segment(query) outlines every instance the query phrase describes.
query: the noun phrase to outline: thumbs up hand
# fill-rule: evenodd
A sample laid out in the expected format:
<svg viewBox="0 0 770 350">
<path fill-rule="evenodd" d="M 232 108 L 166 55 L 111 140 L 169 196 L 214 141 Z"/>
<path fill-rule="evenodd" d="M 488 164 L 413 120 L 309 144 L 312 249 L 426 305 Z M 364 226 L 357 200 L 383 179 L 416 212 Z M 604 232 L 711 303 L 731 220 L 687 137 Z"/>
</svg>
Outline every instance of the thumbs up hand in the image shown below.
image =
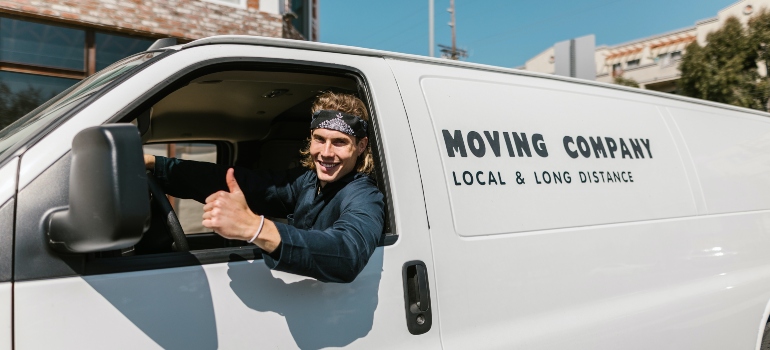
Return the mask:
<svg viewBox="0 0 770 350">
<path fill-rule="evenodd" d="M 227 170 L 226 179 L 229 191 L 219 191 L 209 196 L 204 207 L 204 211 L 202 225 L 211 229 L 225 238 L 232 239 L 249 240 L 254 234 L 259 226 L 261 218 L 255 214 L 249 209 L 244 196 L 234 176 L 234 169 L 231 168 Z"/>
</svg>

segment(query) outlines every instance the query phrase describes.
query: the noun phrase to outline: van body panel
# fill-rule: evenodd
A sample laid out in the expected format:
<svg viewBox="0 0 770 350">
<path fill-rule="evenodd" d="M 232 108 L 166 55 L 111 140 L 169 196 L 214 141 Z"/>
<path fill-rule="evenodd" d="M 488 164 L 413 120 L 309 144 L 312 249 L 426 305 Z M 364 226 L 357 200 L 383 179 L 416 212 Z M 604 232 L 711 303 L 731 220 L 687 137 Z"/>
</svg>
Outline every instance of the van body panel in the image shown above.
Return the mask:
<svg viewBox="0 0 770 350">
<path fill-rule="evenodd" d="M 2 282 L 0 285 L 0 350 L 8 350 L 13 349 L 13 328 L 12 317 L 13 313 L 12 306 L 12 283 L 8 282 Z"/>
<path fill-rule="evenodd" d="M 745 211 L 770 209 L 770 151 L 770 119 L 748 114 L 693 107 L 689 108 L 678 108 L 668 107 L 685 140 L 701 181 L 708 212 L 712 214 Z"/>
<path fill-rule="evenodd" d="M 693 165 L 681 136 L 655 97 L 555 81 L 489 74 L 388 59 L 399 84 L 410 121 L 423 179 L 425 193 L 433 248 L 443 346 L 449 350 L 481 347 L 556 349 L 566 348 L 615 349 L 748 348 L 756 346 L 757 332 L 770 292 L 769 211 L 699 216 L 700 185 L 694 180 Z M 536 161 L 546 170 L 566 170 L 579 160 L 589 167 L 604 167 L 611 158 L 565 158 L 563 144 L 548 139 L 554 132 L 557 137 L 568 135 L 650 138 L 653 158 L 617 160 L 619 165 L 634 172 L 634 184 L 619 183 L 613 192 L 599 187 L 609 183 L 536 184 L 539 195 L 524 189 L 532 178 L 525 177 L 526 185 L 506 179 L 514 188 L 456 184 L 446 161 L 463 162 L 464 169 L 495 170 L 513 165 L 531 171 Z M 504 159 L 514 165 L 501 163 L 507 152 L 501 141 L 501 157 L 472 155 L 465 130 L 477 131 L 483 143 L 489 142 L 483 131 L 541 133 L 548 145 L 548 157 L 518 157 Z M 463 130 L 467 157 L 449 157 L 442 130 Z M 585 192 L 564 196 L 565 187 L 583 184 Z M 582 224 L 570 215 L 576 211 L 594 220 Z M 620 209 L 634 210 L 636 217 L 622 220 Z M 495 233 L 500 229 L 491 225 L 504 225 L 501 234 L 472 235 L 467 232 Z M 469 201 L 461 212 L 454 207 L 460 198 Z M 571 200 L 576 208 L 559 206 L 559 202 Z M 591 209 L 602 210 L 613 219 L 592 213 Z M 606 208 L 607 202 L 619 207 L 618 211 Z M 475 206 L 496 212 L 490 216 Z M 440 89 L 453 83 L 455 88 Z"/>
<path fill-rule="evenodd" d="M 0 282 L 8 282 L 12 280 L 13 267 L 12 263 L 13 259 L 13 239 L 14 221 L 15 199 L 10 199 L 0 206 Z"/>
<path fill-rule="evenodd" d="M 377 249 L 364 271 L 350 284 L 321 283 L 314 280 L 269 270 L 261 260 L 239 261 L 121 273 L 79 276 L 77 269 L 89 262 L 65 261 L 63 255 L 44 278 L 16 282 L 14 303 L 16 345 L 31 348 L 57 346 L 99 348 L 120 338 L 120 346 L 130 348 L 160 347 L 167 348 L 221 348 L 244 347 L 289 348 L 355 347 L 440 348 L 438 310 L 432 305 L 435 326 L 428 333 L 417 336 L 410 334 L 406 326 L 402 270 L 406 261 L 422 260 L 432 272 L 433 266 L 430 238 L 416 156 L 404 108 L 393 76 L 383 59 L 296 50 L 235 45 L 193 47 L 159 61 L 116 87 L 68 121 L 31 149 L 35 159 L 23 174 L 28 184 L 19 195 L 19 216 L 33 221 L 17 232 L 29 257 L 16 262 L 32 265 L 30 273 L 47 268 L 51 258 L 38 222 L 42 215 L 35 207 L 67 204 L 70 141 L 81 128 L 103 124 L 152 87 L 182 69 L 200 66 L 209 59 L 231 57 L 235 60 L 246 57 L 293 62 L 344 65 L 361 73 L 366 82 L 379 133 L 384 136 L 379 140 L 387 170 L 384 174 L 391 190 L 393 222 L 392 233 L 398 234 L 397 243 Z M 32 194 L 43 190 L 44 184 L 64 184 L 48 187 L 46 205 L 35 204 Z M 40 337 L 40 329 L 55 329 L 56 336 Z M 49 147 L 55 149 L 60 158 L 44 154 Z M 428 280 L 431 286 L 436 284 L 431 272 Z"/>
<path fill-rule="evenodd" d="M 703 215 L 708 213 L 706 202 L 697 170 L 691 156 L 686 142 L 679 128 L 670 113 L 670 109 L 660 105 L 658 108 L 670 132 L 682 160 L 682 164 L 689 182 L 691 191 L 698 215 Z"/>
<path fill-rule="evenodd" d="M 0 169 L 0 203 L 4 203 L 15 195 L 16 191 L 16 184 L 19 164 L 17 156 L 9 161 L 4 165 Z"/>
<path fill-rule="evenodd" d="M 645 102 L 628 100 L 620 101 L 602 96 L 600 89 L 583 89 L 579 93 L 555 86 L 551 89 L 532 88 L 526 85 L 532 78 L 481 74 L 468 78 L 449 78 L 424 77 L 420 79 L 421 88 L 429 109 L 435 135 L 440 151 L 457 234 L 466 237 L 688 216 L 697 214 L 690 187 L 680 156 L 669 130 L 656 106 Z M 516 221 L 498 220 L 512 213 L 518 216 Z M 449 142 L 459 146 L 459 151 L 450 150 Z M 544 221 L 543 214 L 560 213 Z"/>
</svg>

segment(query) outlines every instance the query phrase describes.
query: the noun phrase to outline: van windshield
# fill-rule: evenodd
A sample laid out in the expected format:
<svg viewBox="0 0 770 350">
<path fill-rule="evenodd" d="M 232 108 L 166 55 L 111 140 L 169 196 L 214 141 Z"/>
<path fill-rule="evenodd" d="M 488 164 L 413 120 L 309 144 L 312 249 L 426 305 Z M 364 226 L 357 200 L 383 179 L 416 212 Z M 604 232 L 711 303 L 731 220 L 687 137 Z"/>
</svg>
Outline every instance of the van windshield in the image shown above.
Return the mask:
<svg viewBox="0 0 770 350">
<path fill-rule="evenodd" d="M 60 116 L 80 105 L 90 96 L 110 85 L 109 83 L 126 74 L 156 56 L 160 55 L 164 51 L 157 51 L 138 54 L 119 61 L 99 72 L 81 81 L 71 88 L 66 90 L 43 105 L 17 120 L 0 131 L 0 161 L 8 155 L 6 153 L 18 144 L 56 120 Z"/>
</svg>

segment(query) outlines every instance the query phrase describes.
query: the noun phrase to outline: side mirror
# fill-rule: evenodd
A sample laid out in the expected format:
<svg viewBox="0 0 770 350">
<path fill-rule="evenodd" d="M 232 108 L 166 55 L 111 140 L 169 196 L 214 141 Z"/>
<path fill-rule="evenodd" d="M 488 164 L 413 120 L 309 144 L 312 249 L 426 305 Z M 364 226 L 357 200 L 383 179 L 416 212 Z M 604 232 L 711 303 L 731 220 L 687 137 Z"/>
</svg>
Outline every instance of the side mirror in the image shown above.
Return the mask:
<svg viewBox="0 0 770 350">
<path fill-rule="evenodd" d="M 127 248 L 136 244 L 141 238 L 149 223 L 150 211 L 148 188 L 140 137 L 138 130 L 135 126 L 126 124 L 114 124 L 85 129 L 76 135 L 73 141 L 69 191 L 69 206 L 55 209 L 46 216 L 48 243 L 55 250 L 67 253 L 86 253 Z"/>
</svg>

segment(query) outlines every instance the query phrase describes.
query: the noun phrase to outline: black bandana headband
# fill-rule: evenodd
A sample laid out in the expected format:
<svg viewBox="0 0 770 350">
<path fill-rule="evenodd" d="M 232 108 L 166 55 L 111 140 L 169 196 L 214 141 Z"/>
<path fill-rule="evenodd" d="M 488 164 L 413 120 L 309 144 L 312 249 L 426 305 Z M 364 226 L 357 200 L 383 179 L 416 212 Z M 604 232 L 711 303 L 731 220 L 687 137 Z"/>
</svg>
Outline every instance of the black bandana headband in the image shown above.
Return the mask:
<svg viewBox="0 0 770 350">
<path fill-rule="evenodd" d="M 338 131 L 359 138 L 368 136 L 368 123 L 360 117 L 335 110 L 319 110 L 313 114 L 312 120 L 310 126 L 310 130 L 320 128 Z"/>
</svg>

